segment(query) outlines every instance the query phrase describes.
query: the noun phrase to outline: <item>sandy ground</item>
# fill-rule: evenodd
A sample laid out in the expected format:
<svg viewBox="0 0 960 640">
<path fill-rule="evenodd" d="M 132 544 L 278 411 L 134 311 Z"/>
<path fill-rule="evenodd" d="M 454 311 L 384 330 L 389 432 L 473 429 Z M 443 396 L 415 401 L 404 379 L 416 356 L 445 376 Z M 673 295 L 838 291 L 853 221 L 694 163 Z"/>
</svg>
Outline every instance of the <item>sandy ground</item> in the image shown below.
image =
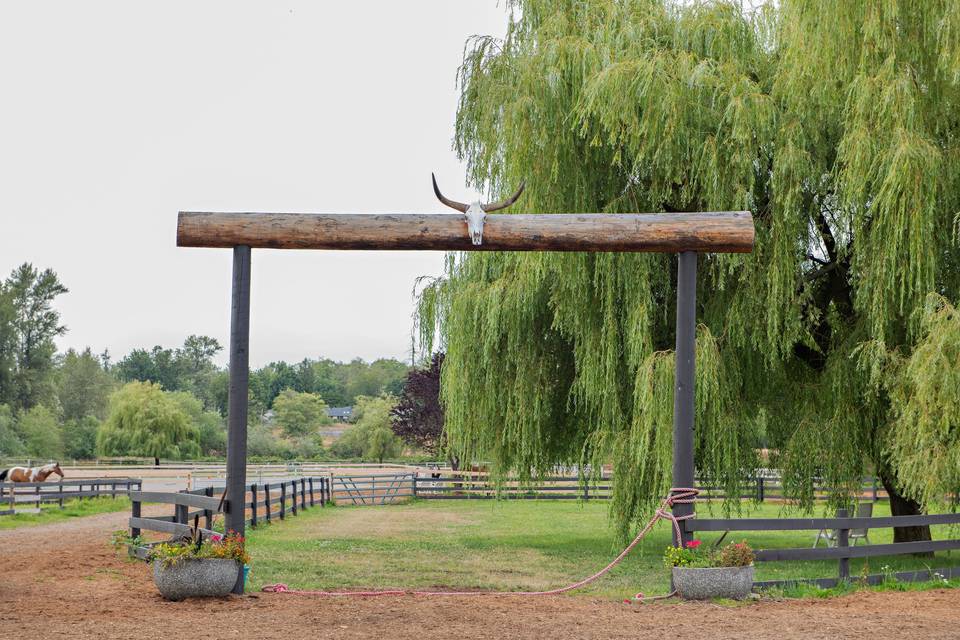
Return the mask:
<svg viewBox="0 0 960 640">
<path fill-rule="evenodd" d="M 301 638 L 373 638 L 388 640 L 408 638 L 546 638 L 562 640 L 576 638 L 749 638 L 753 639 L 816 638 L 924 639 L 960 637 L 960 589 L 917 593 L 864 593 L 828 600 L 763 601 L 735 607 L 691 603 L 638 606 L 580 597 L 523 598 L 512 596 L 453 598 L 394 597 L 370 599 L 322 599 L 306 596 L 271 594 L 169 603 L 162 600 L 153 587 L 146 565 L 123 560 L 108 544 L 109 533 L 124 526 L 127 513 L 114 513 L 40 526 L 0 531 L 0 638 L 147 638 L 151 637 L 296 639 Z"/>
</svg>

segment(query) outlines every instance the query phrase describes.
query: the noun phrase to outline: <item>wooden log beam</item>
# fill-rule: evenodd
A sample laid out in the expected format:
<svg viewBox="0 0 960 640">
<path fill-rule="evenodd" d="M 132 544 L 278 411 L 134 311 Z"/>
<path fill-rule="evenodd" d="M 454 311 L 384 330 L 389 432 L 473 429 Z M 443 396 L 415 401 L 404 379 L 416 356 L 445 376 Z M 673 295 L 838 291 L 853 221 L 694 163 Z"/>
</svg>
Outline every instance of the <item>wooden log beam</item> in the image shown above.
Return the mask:
<svg viewBox="0 0 960 640">
<path fill-rule="evenodd" d="M 664 214 L 491 214 L 486 219 L 481 246 L 471 244 L 464 218 L 457 214 L 334 214 L 181 212 L 178 219 L 177 244 L 183 247 L 221 247 L 249 246 L 255 248 L 306 249 L 486 251 L 678 252 L 688 251 L 745 253 L 752 251 L 754 240 L 753 218 L 749 212 L 678 213 Z"/>
</svg>

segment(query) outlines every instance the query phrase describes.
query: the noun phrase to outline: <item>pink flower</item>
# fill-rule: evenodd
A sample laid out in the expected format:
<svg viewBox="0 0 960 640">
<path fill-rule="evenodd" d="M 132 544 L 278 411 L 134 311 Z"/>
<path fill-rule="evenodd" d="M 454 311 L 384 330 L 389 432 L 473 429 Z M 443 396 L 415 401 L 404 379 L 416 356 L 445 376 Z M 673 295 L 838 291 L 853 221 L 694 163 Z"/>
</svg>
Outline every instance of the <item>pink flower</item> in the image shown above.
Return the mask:
<svg viewBox="0 0 960 640">
<path fill-rule="evenodd" d="M 222 535 L 218 534 L 214 534 L 212 535 L 211 536 L 211 540 L 214 542 L 218 542 L 222 541 L 223 537 Z"/>
<path fill-rule="evenodd" d="M 690 549 L 695 549 L 701 545 L 702 541 L 697 539 L 695 539 L 687 542 L 686 546 Z"/>
</svg>

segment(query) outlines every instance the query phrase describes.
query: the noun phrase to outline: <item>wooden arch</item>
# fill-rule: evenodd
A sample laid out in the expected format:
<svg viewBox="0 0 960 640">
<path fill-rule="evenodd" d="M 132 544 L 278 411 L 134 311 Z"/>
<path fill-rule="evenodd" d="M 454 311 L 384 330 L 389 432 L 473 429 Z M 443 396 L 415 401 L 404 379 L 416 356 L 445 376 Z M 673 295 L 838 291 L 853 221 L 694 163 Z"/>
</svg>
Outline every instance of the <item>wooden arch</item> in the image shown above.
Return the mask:
<svg viewBox="0 0 960 640">
<path fill-rule="evenodd" d="M 184 247 L 233 248 L 232 301 L 230 343 L 226 498 L 226 528 L 243 535 L 245 527 L 244 500 L 246 482 L 251 248 L 356 250 L 529 251 L 652 252 L 678 253 L 675 392 L 674 396 L 673 487 L 692 487 L 694 482 L 694 460 L 693 441 L 697 254 L 703 252 L 750 253 L 754 244 L 754 225 L 750 212 L 725 212 L 658 214 L 519 214 L 487 216 L 481 245 L 471 244 L 463 216 L 455 214 L 328 214 L 180 212 L 178 220 L 177 245 Z M 693 504 L 677 504 L 672 509 L 677 516 L 692 513 Z M 691 534 L 683 530 L 680 544 L 684 544 Z M 242 594 L 242 576 L 233 591 Z"/>
</svg>

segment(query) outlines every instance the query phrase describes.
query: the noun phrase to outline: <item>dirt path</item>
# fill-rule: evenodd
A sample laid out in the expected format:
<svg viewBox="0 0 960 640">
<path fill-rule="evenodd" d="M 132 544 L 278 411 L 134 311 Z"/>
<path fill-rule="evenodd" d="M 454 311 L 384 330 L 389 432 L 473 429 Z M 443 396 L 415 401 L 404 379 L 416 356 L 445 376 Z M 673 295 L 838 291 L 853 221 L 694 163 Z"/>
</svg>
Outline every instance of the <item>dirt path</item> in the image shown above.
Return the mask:
<svg viewBox="0 0 960 640">
<path fill-rule="evenodd" d="M 281 639 L 303 638 L 448 638 L 453 637 L 534 639 L 685 637 L 693 639 L 740 638 L 762 639 L 862 637 L 872 640 L 960 638 L 960 589 L 914 593 L 863 593 L 836 599 L 753 603 L 738 607 L 697 604 L 629 606 L 616 602 L 576 597 L 526 599 L 512 596 L 428 599 L 416 597 L 326 600 L 291 595 L 265 594 L 226 599 L 167 603 L 156 594 L 145 565 L 122 560 L 108 545 L 109 533 L 124 526 L 127 513 L 110 513 L 46 525 L 0 531 L 0 638 L 53 637 L 85 638 L 210 637 Z"/>
</svg>

